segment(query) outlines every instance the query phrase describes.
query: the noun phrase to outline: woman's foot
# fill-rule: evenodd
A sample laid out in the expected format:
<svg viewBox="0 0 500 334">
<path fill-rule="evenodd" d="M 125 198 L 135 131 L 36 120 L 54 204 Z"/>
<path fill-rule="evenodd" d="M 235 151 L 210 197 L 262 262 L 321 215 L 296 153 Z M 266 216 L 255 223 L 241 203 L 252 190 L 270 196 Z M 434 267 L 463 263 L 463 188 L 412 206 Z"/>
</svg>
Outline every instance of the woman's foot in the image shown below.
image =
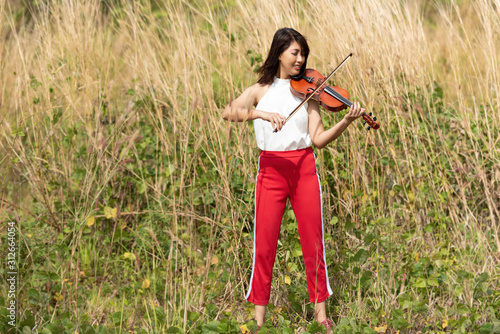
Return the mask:
<svg viewBox="0 0 500 334">
<path fill-rule="evenodd" d="M 332 321 L 330 319 L 326 318 L 325 320 L 320 323 L 321 324 L 325 327 L 327 331 L 326 332 L 327 334 L 331 333 L 334 325 Z"/>
<path fill-rule="evenodd" d="M 260 326 L 256 325 L 256 328 L 253 329 L 251 333 L 253 334 L 257 333 L 262 326 Z"/>
</svg>

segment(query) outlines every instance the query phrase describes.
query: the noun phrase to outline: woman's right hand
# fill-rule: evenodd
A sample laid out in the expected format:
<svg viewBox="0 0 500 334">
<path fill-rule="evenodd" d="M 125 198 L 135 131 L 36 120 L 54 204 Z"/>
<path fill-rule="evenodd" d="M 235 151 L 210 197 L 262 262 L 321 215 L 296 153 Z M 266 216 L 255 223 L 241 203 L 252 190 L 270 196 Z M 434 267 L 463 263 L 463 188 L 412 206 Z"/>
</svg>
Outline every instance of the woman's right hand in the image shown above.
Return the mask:
<svg viewBox="0 0 500 334">
<path fill-rule="evenodd" d="M 279 132 L 285 123 L 286 121 L 286 117 L 278 113 L 267 112 L 261 111 L 262 115 L 261 116 L 262 119 L 267 121 L 271 123 L 273 130 L 277 129 Z"/>
</svg>

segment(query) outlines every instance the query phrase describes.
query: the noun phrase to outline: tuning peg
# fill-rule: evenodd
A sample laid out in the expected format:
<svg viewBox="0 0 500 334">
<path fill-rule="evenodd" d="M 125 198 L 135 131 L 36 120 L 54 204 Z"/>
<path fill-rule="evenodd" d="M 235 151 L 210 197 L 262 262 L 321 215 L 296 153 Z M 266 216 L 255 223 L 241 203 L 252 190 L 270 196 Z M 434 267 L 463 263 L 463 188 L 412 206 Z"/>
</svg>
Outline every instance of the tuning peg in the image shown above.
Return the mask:
<svg viewBox="0 0 500 334">
<path fill-rule="evenodd" d="M 373 121 L 376 121 L 378 119 L 375 117 L 373 117 Z"/>
<path fill-rule="evenodd" d="M 368 121 L 364 121 L 363 125 L 365 125 L 367 122 Z"/>
<path fill-rule="evenodd" d="M 370 130 L 371 128 L 372 127 L 368 126 L 367 130 Z"/>
<path fill-rule="evenodd" d="M 372 112 L 371 113 L 370 111 L 369 116 L 372 116 Z"/>
</svg>

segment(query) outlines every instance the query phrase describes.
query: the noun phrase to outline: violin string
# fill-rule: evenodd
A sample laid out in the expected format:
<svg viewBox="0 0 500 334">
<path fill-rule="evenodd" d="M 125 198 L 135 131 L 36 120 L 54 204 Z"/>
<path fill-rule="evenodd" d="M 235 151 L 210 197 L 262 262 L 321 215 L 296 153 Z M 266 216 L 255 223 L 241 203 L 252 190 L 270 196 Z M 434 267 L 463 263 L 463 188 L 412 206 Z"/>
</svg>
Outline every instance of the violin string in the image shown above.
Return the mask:
<svg viewBox="0 0 500 334">
<path fill-rule="evenodd" d="M 350 107 L 352 107 L 353 103 L 349 100 L 333 89 L 332 87 L 328 86 L 324 88 L 324 90 L 333 97 L 337 99 L 341 102 Z M 363 113 L 363 116 L 367 116 L 367 118 L 364 117 L 365 120 L 371 125 L 372 125 L 373 121 L 366 113 Z"/>
<path fill-rule="evenodd" d="M 349 100 L 347 99 L 339 93 L 332 88 L 327 86 L 327 87 L 324 88 L 324 92 L 325 91 L 330 95 L 346 105 L 350 107 L 351 107 L 353 103 Z"/>
</svg>

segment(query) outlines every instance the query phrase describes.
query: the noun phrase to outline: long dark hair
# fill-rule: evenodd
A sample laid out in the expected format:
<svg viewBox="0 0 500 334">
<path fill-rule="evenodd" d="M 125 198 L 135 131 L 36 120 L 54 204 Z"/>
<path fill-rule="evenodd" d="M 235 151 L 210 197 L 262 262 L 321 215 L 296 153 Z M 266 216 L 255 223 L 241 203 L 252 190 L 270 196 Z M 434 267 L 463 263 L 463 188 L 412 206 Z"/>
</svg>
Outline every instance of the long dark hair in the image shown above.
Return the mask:
<svg viewBox="0 0 500 334">
<path fill-rule="evenodd" d="M 272 83 L 279 68 L 279 57 L 295 40 L 301 47 L 305 60 L 301 68 L 300 73 L 304 73 L 309 53 L 309 48 L 305 37 L 295 30 L 291 28 L 281 28 L 275 32 L 269 53 L 264 63 L 257 71 L 261 76 L 257 82 L 261 84 L 268 84 Z"/>
</svg>

